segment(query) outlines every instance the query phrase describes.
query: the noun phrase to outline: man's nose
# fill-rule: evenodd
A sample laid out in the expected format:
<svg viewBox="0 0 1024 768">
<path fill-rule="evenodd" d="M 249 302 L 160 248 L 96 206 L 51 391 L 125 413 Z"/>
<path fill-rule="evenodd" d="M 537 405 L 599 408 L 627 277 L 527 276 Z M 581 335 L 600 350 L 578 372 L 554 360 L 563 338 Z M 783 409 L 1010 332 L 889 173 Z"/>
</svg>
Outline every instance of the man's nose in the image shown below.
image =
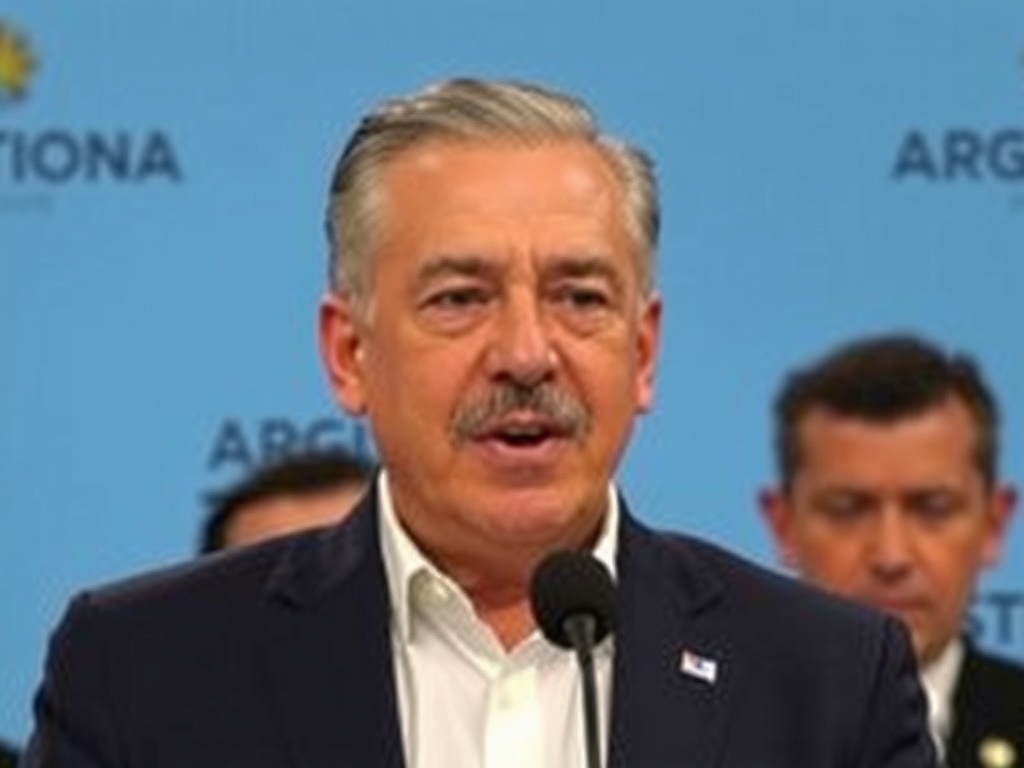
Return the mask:
<svg viewBox="0 0 1024 768">
<path fill-rule="evenodd" d="M 535 296 L 523 292 L 509 296 L 503 303 L 494 330 L 494 337 L 491 341 L 488 358 L 488 372 L 491 376 L 505 379 L 529 386 L 543 382 L 552 376 L 558 364 L 558 355 L 552 338 L 549 318 L 545 314 L 542 304 Z"/>
<path fill-rule="evenodd" d="M 875 573 L 879 578 L 889 581 L 898 580 L 910 572 L 913 562 L 912 554 L 913 550 L 912 533 L 896 504 L 882 509 L 878 519 L 872 549 L 872 566 Z"/>
</svg>

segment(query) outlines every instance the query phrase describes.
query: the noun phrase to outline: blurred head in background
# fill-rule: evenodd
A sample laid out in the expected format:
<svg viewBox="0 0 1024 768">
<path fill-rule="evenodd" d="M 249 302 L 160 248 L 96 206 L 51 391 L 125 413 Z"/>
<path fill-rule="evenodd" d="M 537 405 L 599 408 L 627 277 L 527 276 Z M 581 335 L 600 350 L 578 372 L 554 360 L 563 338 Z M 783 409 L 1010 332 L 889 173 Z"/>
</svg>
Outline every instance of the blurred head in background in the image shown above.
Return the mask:
<svg viewBox="0 0 1024 768">
<path fill-rule="evenodd" d="M 875 606 L 900 618 L 909 629 L 920 663 L 929 664 L 960 634 L 978 574 L 998 561 L 1015 499 L 1014 490 L 999 480 L 999 414 L 996 401 L 977 364 L 968 355 L 947 352 L 929 341 L 909 335 L 891 335 L 853 340 L 787 377 L 775 401 L 774 422 L 778 484 L 762 493 L 761 507 L 782 561 L 825 588 Z"/>
<path fill-rule="evenodd" d="M 204 522 L 201 533 L 200 552 L 206 553 L 245 545 L 304 529 L 328 525 L 338 521 L 349 513 L 371 479 L 374 469 L 369 461 L 342 449 L 292 454 L 257 469 L 237 483 L 218 499 L 211 513 Z"/>
</svg>

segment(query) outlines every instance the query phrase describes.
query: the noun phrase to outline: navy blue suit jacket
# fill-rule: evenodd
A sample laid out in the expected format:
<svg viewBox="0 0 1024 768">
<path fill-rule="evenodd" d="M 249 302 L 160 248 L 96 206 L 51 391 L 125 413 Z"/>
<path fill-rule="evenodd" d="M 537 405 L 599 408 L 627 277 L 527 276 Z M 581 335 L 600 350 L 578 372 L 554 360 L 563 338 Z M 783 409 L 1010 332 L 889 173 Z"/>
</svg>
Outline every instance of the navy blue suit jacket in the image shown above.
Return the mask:
<svg viewBox="0 0 1024 768">
<path fill-rule="evenodd" d="M 1016 757 L 1016 766 L 1024 755 L 1024 667 L 981 652 L 968 643 L 964 661 L 954 689 L 953 704 L 953 730 L 947 745 L 946 764 L 948 768 L 986 768 L 997 763 L 990 758 L 984 761 L 982 754 L 998 746 L 1001 750 L 1008 747 Z"/>
<path fill-rule="evenodd" d="M 44 679 L 36 699 L 36 728 L 27 751 L 26 765 L 54 768 L 401 768 L 404 760 L 391 657 L 389 600 L 378 538 L 376 499 L 372 491 L 342 525 L 210 558 L 86 593 L 74 599 L 51 641 Z M 695 539 L 652 532 L 631 518 L 623 505 L 617 568 L 620 626 L 616 636 L 609 763 L 619 768 L 929 768 L 934 757 L 924 727 L 924 702 L 903 631 L 893 621 L 757 567 Z M 684 649 L 715 664 L 714 681 L 683 672 L 679 663 Z"/>
</svg>

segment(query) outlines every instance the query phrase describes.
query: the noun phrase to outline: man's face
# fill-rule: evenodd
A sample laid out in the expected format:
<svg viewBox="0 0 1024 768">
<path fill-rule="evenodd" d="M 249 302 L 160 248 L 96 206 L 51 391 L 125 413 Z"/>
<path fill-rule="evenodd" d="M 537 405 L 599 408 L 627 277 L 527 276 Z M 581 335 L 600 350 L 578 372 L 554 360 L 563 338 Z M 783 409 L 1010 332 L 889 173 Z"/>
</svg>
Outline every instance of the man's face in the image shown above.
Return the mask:
<svg viewBox="0 0 1024 768">
<path fill-rule="evenodd" d="M 224 532 L 223 548 L 228 549 L 255 543 L 287 534 L 338 522 L 349 514 L 363 492 L 362 484 L 353 482 L 317 492 L 287 493 L 250 502 L 239 508 L 231 518 Z"/>
<path fill-rule="evenodd" d="M 601 156 L 589 146 L 567 142 L 529 147 L 491 142 L 436 142 L 399 154 L 383 172 L 379 228 L 372 259 L 371 290 L 365 318 L 359 319 L 345 299 L 327 298 L 321 316 L 322 348 L 339 400 L 350 413 L 367 415 L 390 482 L 398 515 L 414 537 L 432 554 L 450 562 L 485 554 L 500 558 L 543 547 L 577 544 L 595 532 L 605 507 L 607 486 L 637 413 L 650 407 L 660 305 L 639 291 L 635 245 L 627 233 L 620 189 Z M 539 392 L 545 392 L 539 404 L 524 394 Z M 500 393 L 507 396 L 504 408 L 493 399 Z"/>
<path fill-rule="evenodd" d="M 1011 489 L 988 489 L 972 457 L 978 436 L 970 414 L 961 402 L 952 398 L 926 412 L 886 424 L 836 416 L 824 410 L 811 411 L 797 428 L 803 458 L 789 494 L 770 492 L 762 497 L 763 507 L 782 559 L 809 579 L 830 590 L 873 605 L 902 619 L 909 628 L 919 661 L 929 663 L 960 630 L 978 572 L 998 559 L 1005 526 L 1014 503 Z"/>
</svg>

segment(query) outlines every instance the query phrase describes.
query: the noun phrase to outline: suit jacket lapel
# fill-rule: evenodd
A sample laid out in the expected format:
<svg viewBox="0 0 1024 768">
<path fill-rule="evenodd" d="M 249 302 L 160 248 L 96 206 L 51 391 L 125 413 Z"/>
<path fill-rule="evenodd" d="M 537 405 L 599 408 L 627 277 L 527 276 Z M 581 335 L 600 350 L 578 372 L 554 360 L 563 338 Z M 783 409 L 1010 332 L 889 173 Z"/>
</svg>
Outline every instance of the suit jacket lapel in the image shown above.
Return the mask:
<svg viewBox="0 0 1024 768">
<path fill-rule="evenodd" d="M 618 768 L 676 765 L 713 766 L 724 743 L 729 705 L 741 669 L 727 641 L 729 632 L 716 621 L 714 607 L 724 591 L 723 585 L 702 567 L 701 561 L 682 539 L 668 539 L 647 530 L 623 513 L 617 560 L 619 616 L 614 667 L 609 765 Z M 681 660 L 684 650 L 691 654 L 685 666 Z"/>
<path fill-rule="evenodd" d="M 985 752 L 991 765 L 999 764 L 999 760 L 1017 754 L 1017 761 L 1013 765 L 1020 764 L 1022 737 L 1021 715 L 1017 704 L 1021 697 L 1019 675 L 1013 668 L 980 653 L 968 638 L 964 638 L 965 652 L 953 693 L 953 729 L 948 743 L 945 764 L 954 767 L 986 764 Z"/>
<path fill-rule="evenodd" d="M 374 766 L 400 768 L 404 765 L 401 732 L 398 718 L 391 647 L 389 598 L 379 546 L 375 492 L 369 493 L 346 522 L 315 537 L 302 537 L 285 557 L 268 585 L 270 598 L 275 604 L 275 619 L 265 654 L 271 688 L 295 758 L 296 766 L 335 768 Z"/>
<path fill-rule="evenodd" d="M 969 643 L 965 648 L 965 652 L 960 671 L 955 686 L 951 703 L 955 725 L 946 747 L 945 764 L 952 766 L 968 766 L 977 761 L 978 742 L 983 735 L 980 731 L 984 728 L 984 717 L 979 710 L 978 703 L 975 699 L 976 695 L 977 659 Z"/>
</svg>

